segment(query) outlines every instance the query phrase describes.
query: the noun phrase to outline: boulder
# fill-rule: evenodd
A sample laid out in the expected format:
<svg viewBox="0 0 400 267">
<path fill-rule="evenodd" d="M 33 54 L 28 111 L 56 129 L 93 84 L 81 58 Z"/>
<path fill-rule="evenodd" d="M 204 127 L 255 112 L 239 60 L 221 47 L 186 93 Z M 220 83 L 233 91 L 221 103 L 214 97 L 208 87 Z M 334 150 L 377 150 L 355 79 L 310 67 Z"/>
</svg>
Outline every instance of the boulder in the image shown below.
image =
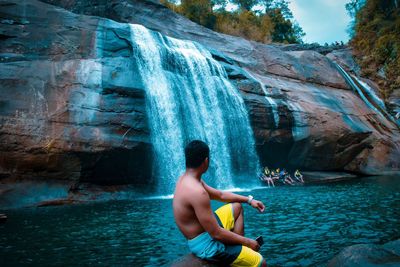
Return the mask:
<svg viewBox="0 0 400 267">
<path fill-rule="evenodd" d="M 328 263 L 328 267 L 334 267 L 338 266 L 342 267 L 363 266 L 400 266 L 400 240 L 396 240 L 383 245 L 365 244 L 354 245 L 344 249 Z"/>
<path fill-rule="evenodd" d="M 214 263 L 203 260 L 197 257 L 192 254 L 187 254 L 189 255 L 186 255 L 177 260 L 170 265 L 172 267 L 216 267 L 221 266 Z"/>
</svg>

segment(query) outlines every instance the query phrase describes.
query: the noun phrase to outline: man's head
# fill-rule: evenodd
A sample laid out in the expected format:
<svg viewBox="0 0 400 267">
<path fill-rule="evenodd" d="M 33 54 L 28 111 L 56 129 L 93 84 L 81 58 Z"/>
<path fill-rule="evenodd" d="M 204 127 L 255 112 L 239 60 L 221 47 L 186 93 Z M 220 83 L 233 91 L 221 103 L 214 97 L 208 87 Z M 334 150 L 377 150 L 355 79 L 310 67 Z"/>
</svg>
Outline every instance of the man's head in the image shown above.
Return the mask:
<svg viewBox="0 0 400 267">
<path fill-rule="evenodd" d="M 185 152 L 186 168 L 201 168 L 204 173 L 208 168 L 209 162 L 209 148 L 207 144 L 202 141 L 198 140 L 194 140 L 187 144 L 185 148 Z"/>
</svg>

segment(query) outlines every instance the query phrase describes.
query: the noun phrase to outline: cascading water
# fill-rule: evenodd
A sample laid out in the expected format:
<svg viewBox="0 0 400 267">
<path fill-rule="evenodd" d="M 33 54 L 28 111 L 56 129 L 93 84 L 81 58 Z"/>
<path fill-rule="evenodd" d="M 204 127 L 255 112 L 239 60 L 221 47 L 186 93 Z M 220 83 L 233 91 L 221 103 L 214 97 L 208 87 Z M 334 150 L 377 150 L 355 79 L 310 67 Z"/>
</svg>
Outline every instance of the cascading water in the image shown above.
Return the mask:
<svg viewBox="0 0 400 267">
<path fill-rule="evenodd" d="M 384 103 L 367 84 L 363 82 L 355 76 L 350 76 L 338 63 L 334 63 L 339 72 L 346 81 L 350 86 L 360 97 L 368 107 L 384 118 L 397 124 L 395 119 L 387 112 Z"/>
<path fill-rule="evenodd" d="M 273 112 L 274 124 L 277 129 L 279 127 L 279 123 L 280 117 L 279 119 L 278 105 L 276 101 L 269 95 L 271 95 L 267 90 L 265 86 L 262 82 L 249 72 L 246 73 L 249 75 L 249 76 L 260 84 L 260 86 L 264 93 L 264 96 L 271 108 L 272 114 Z"/>
<path fill-rule="evenodd" d="M 265 97 L 268 102 L 270 105 L 273 113 L 274 119 L 274 123 L 276 128 L 280 127 L 279 126 L 279 119 L 278 106 L 274 100 L 270 97 L 266 95 Z M 265 87 L 263 84 L 262 87 L 265 93 Z"/>
<path fill-rule="evenodd" d="M 288 100 L 287 105 L 290 108 L 293 118 L 292 135 L 294 140 L 297 141 L 307 138 L 309 135 L 309 129 L 308 124 L 305 118 L 304 117 L 304 112 L 302 108 L 298 103 L 294 102 L 289 102 Z"/>
<path fill-rule="evenodd" d="M 159 188 L 162 193 L 172 193 L 176 179 L 185 169 L 184 150 L 185 144 L 191 140 L 198 139 L 205 141 L 210 147 L 210 169 L 204 178 L 211 185 L 226 189 L 238 186 L 243 181 L 248 185 L 253 181 L 259 168 L 258 158 L 254 149 L 255 144 L 244 102 L 236 88 L 229 82 L 225 71 L 219 63 L 213 59 L 209 51 L 195 43 L 171 38 L 149 30 L 142 26 L 131 24 L 131 35 L 134 55 L 144 86 L 147 90 L 146 103 L 152 142 L 155 150 Z"/>
<path fill-rule="evenodd" d="M 363 87 L 364 91 L 372 100 L 375 104 L 379 106 L 382 110 L 386 110 L 386 107 L 384 101 L 381 99 L 379 97 L 374 91 L 368 84 L 364 82 L 360 79 L 355 76 L 352 77 Z"/>
</svg>

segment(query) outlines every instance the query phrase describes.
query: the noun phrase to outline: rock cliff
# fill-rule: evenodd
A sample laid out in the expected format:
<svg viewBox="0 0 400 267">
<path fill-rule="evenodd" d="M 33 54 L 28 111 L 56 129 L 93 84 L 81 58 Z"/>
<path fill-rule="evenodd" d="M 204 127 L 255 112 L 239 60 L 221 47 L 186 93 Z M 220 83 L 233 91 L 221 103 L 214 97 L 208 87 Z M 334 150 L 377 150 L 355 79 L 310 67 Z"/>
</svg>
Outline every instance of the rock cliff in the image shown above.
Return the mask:
<svg viewBox="0 0 400 267">
<path fill-rule="evenodd" d="M 35 179 L 50 178 L 112 184 L 119 183 L 152 184 L 152 151 L 145 107 L 145 90 L 137 74 L 137 67 L 132 60 L 132 46 L 128 23 L 137 23 L 168 36 L 195 41 L 205 46 L 224 67 L 229 77 L 241 92 L 248 109 L 260 159 L 263 165 L 288 167 L 324 171 L 348 171 L 365 174 L 381 174 L 400 170 L 400 133 L 398 127 L 389 119 L 369 107 L 352 89 L 335 66 L 335 61 L 354 76 L 359 73 L 348 49 L 329 51 L 325 55 L 312 50 L 301 50 L 286 46 L 266 45 L 214 32 L 198 25 L 175 13 L 156 2 L 127 0 L 67 1 L 52 0 L 36 1 L 5 0 L 0 2 L 0 86 L 0 177 L 11 179 L 24 178 Z M 375 87 L 370 81 L 363 81 Z"/>
</svg>

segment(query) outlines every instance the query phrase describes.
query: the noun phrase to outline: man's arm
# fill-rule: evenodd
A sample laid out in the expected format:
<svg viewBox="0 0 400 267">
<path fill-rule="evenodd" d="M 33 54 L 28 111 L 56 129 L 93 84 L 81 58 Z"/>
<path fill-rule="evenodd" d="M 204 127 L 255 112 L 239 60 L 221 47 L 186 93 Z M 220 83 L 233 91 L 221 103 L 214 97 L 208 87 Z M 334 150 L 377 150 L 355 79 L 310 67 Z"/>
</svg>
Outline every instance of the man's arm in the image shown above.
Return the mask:
<svg viewBox="0 0 400 267">
<path fill-rule="evenodd" d="M 246 246 L 256 251 L 260 248 L 257 241 L 250 239 L 227 230 L 219 226 L 210 206 L 210 201 L 209 196 L 205 190 L 201 190 L 193 199 L 192 204 L 197 218 L 204 230 L 208 232 L 212 238 L 217 240 L 225 244 L 238 244 Z"/>
<path fill-rule="evenodd" d="M 235 194 L 231 192 L 223 191 L 218 190 L 208 185 L 202 180 L 201 181 L 202 185 L 209 195 L 211 199 L 220 201 L 228 203 L 231 202 L 248 203 L 246 202 L 250 199 L 248 197 Z M 258 209 L 261 212 L 263 212 L 265 208 L 264 204 L 260 201 L 254 200 L 251 202 L 251 206 Z"/>
</svg>

